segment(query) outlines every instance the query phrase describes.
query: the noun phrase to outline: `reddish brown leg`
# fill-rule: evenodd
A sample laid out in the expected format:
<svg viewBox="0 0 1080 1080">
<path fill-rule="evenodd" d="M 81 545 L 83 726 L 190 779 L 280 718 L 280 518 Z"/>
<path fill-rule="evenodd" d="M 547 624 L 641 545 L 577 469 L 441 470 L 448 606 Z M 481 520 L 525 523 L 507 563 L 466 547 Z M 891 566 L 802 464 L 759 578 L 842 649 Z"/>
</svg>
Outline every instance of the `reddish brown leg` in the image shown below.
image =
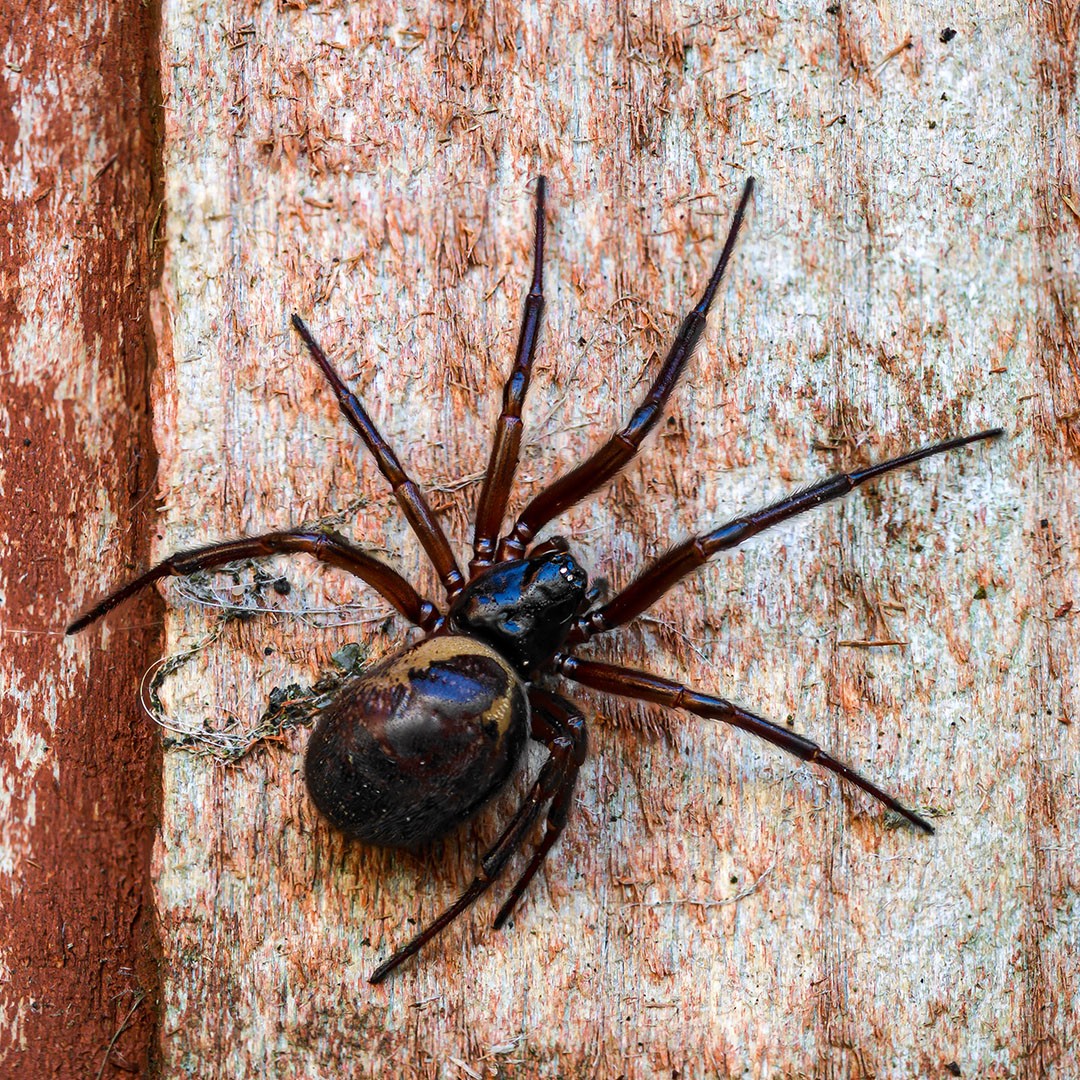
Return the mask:
<svg viewBox="0 0 1080 1080">
<path fill-rule="evenodd" d="M 397 572 L 337 534 L 330 532 L 280 532 L 229 541 L 175 554 L 124 586 L 107 595 L 68 627 L 66 634 L 75 634 L 145 587 L 165 577 L 189 575 L 200 570 L 206 570 L 239 560 L 276 554 L 307 553 L 324 562 L 344 569 L 368 583 L 410 621 L 426 630 L 432 629 L 440 617 L 433 604 L 419 596 L 410 584 Z"/>
<path fill-rule="evenodd" d="M 566 677 L 585 686 L 608 693 L 682 709 L 706 718 L 719 720 L 757 735 L 803 760 L 815 762 L 863 790 L 926 833 L 933 834 L 934 830 L 930 824 L 852 769 L 831 756 L 813 742 L 800 735 L 746 711 L 721 698 L 696 692 L 678 683 L 647 673 L 599 662 L 582 660 L 563 653 L 554 658 L 554 668 Z"/>
<path fill-rule="evenodd" d="M 666 553 L 605 605 L 580 619 L 569 640 L 571 644 L 578 644 L 597 634 L 623 625 L 647 609 L 676 583 L 709 560 L 717 552 L 735 547 L 760 532 L 821 504 L 842 497 L 858 486 L 887 472 L 974 442 L 999 437 L 1003 429 L 993 429 L 937 443 L 858 471 L 834 476 L 754 513 L 734 519 L 705 534 L 682 543 Z"/>
<path fill-rule="evenodd" d="M 522 432 L 521 412 L 528 388 L 540 329 L 540 321 L 544 302 L 542 276 L 544 237 L 545 177 L 538 178 L 536 199 L 533 282 L 526 298 L 524 316 L 513 367 L 503 391 L 503 405 L 477 509 L 474 537 L 474 556 L 470 563 L 470 576 L 474 577 L 494 561 L 497 541 L 518 461 Z"/>
<path fill-rule="evenodd" d="M 456 596 L 464 587 L 464 580 L 445 535 L 417 485 L 405 472 L 392 449 L 377 429 L 359 400 L 348 389 L 300 317 L 294 313 L 292 321 L 312 356 L 320 367 L 336 394 L 341 411 L 376 459 L 379 469 L 390 484 L 408 522 L 431 560 L 450 598 Z"/>
<path fill-rule="evenodd" d="M 533 686 L 529 692 L 532 709 L 532 737 L 546 744 L 550 754 L 524 802 L 494 844 L 481 859 L 481 871 L 463 894 L 434 921 L 372 972 L 368 982 L 378 983 L 435 937 L 489 889 L 526 837 L 548 801 L 552 801 L 547 833 L 525 872 L 512 889 L 510 898 L 500 911 L 495 926 L 501 926 L 561 830 L 568 812 L 570 795 L 586 748 L 584 720 L 571 705 Z"/>
<path fill-rule="evenodd" d="M 509 896 L 500 909 L 494 922 L 494 929 L 501 929 L 549 851 L 559 838 L 568 818 L 578 773 L 587 756 L 588 741 L 584 717 L 571 703 L 556 695 L 534 686 L 529 692 L 534 713 L 542 713 L 548 717 L 548 734 L 542 737 L 551 747 L 560 739 L 570 738 L 570 757 L 562 783 L 555 793 L 549 808 L 545 835 L 525 870 L 513 887 Z"/>
<path fill-rule="evenodd" d="M 706 318 L 731 255 L 753 188 L 753 178 L 747 180 L 723 249 L 702 298 L 685 319 L 660 372 L 643 402 L 624 429 L 612 437 L 598 452 L 535 496 L 522 512 L 510 534 L 502 542 L 499 556 L 504 559 L 520 558 L 537 532 L 557 515 L 575 504 L 613 477 L 635 456 L 642 442 L 658 421 L 669 398 L 706 325 Z"/>
</svg>

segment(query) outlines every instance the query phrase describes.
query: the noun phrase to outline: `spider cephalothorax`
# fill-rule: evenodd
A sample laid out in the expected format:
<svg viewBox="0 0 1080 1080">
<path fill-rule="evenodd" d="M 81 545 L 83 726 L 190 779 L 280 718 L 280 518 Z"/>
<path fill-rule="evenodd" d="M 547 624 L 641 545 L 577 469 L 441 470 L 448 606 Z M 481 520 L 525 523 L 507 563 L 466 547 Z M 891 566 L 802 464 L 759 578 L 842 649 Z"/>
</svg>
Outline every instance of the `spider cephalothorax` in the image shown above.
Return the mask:
<svg viewBox="0 0 1080 1080">
<path fill-rule="evenodd" d="M 453 602 L 448 613 L 449 624 L 455 631 L 481 639 L 500 651 L 525 678 L 551 658 L 565 643 L 583 609 L 587 592 L 587 575 L 561 541 L 551 541 L 549 550 L 535 552 L 525 559 L 507 561 L 479 571 L 477 575 Z"/>
<path fill-rule="evenodd" d="M 517 349 L 477 509 L 473 554 L 467 580 L 426 500 L 297 315 L 292 322 L 333 388 L 343 414 L 369 447 L 441 580 L 448 602 L 445 612 L 419 594 L 400 574 L 333 531 L 278 532 L 216 544 L 173 556 L 98 602 L 67 629 L 75 633 L 145 586 L 167 576 L 182 575 L 261 555 L 304 552 L 362 578 L 427 635 L 344 687 L 321 715 L 308 746 L 305 777 L 314 802 L 335 826 L 369 843 L 410 848 L 439 836 L 469 817 L 506 782 L 530 737 L 544 744 L 550 753 L 521 806 L 486 854 L 474 883 L 444 913 L 374 971 L 370 981 L 378 982 L 437 934 L 493 884 L 547 805 L 547 830 L 495 919 L 502 926 L 565 825 L 587 742 L 584 718 L 574 705 L 549 687 L 558 675 L 600 691 L 678 708 L 743 728 L 848 780 L 928 834 L 934 831 L 925 820 L 808 739 L 724 700 L 648 673 L 577 657 L 576 650 L 591 638 L 626 624 L 716 553 L 893 469 L 1000 433 L 1000 428 L 949 439 L 858 471 L 842 473 L 675 546 L 604 603 L 561 538 L 530 545 L 546 524 L 607 482 L 632 459 L 658 420 L 702 333 L 754 188 L 747 179 L 727 240 L 700 301 L 685 318 L 655 381 L 628 424 L 588 459 L 540 491 L 499 541 L 521 441 L 521 411 L 530 378 L 543 308 L 544 181 L 538 182 L 533 275 Z"/>
</svg>

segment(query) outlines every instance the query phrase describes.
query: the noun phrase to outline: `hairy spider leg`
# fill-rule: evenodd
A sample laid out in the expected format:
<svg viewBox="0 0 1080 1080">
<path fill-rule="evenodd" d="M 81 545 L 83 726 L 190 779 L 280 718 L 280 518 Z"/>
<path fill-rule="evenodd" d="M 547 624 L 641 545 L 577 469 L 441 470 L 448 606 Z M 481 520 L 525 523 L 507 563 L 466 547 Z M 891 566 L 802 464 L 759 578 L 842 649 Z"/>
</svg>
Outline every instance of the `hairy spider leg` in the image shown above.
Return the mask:
<svg viewBox="0 0 1080 1080">
<path fill-rule="evenodd" d="M 1003 429 L 995 428 L 969 435 L 950 439 L 898 456 L 862 470 L 838 474 L 791 495 L 761 510 L 731 520 L 706 533 L 683 542 L 665 553 L 606 604 L 580 618 L 568 640 L 572 644 L 579 644 L 597 634 L 622 626 L 647 609 L 665 594 L 679 581 L 707 562 L 715 553 L 736 547 L 754 535 L 824 503 L 843 497 L 855 488 L 883 474 L 932 456 L 976 442 L 1000 437 Z"/>
<path fill-rule="evenodd" d="M 391 485 L 394 494 L 410 526 L 426 552 L 451 600 L 464 588 L 465 581 L 442 529 L 416 483 L 407 475 L 394 452 L 378 430 L 357 397 L 351 393 L 320 347 L 299 315 L 293 313 L 292 322 L 312 356 L 323 372 L 337 397 L 341 411 L 375 458 L 381 473 Z"/>
<path fill-rule="evenodd" d="M 708 313 L 730 258 L 748 205 L 753 193 L 754 181 L 749 177 L 746 182 L 722 251 L 701 299 L 684 320 L 659 374 L 642 403 L 632 416 L 628 424 L 587 460 L 557 479 L 529 502 L 500 546 L 500 559 L 520 558 L 540 529 L 556 516 L 584 498 L 613 477 L 634 458 L 645 438 L 658 421 L 705 327 Z"/>
<path fill-rule="evenodd" d="M 532 686 L 529 693 L 532 716 L 532 737 L 548 746 L 549 754 L 526 799 L 481 861 L 481 870 L 463 894 L 429 925 L 372 972 L 369 983 L 378 983 L 435 937 L 489 889 L 526 838 L 547 802 L 552 802 L 547 833 L 540 845 L 544 855 L 557 837 L 569 807 L 569 799 L 587 746 L 583 718 L 570 705 Z M 500 912 L 496 925 L 502 924 L 525 885 L 535 872 L 540 860 L 535 857 L 512 891 L 510 899 Z M 551 823 L 552 815 L 557 819 L 554 828 Z"/>
<path fill-rule="evenodd" d="M 851 768 L 830 755 L 811 740 L 745 710 L 721 698 L 694 691 L 679 683 L 645 672 L 599 662 L 579 659 L 568 654 L 557 654 L 553 661 L 554 669 L 567 678 L 596 690 L 623 697 L 646 701 L 684 710 L 705 718 L 719 720 L 752 733 L 805 761 L 815 762 L 861 789 L 926 833 L 933 834 L 935 830 L 929 823 Z"/>
<path fill-rule="evenodd" d="M 533 277 L 525 303 L 523 319 L 513 366 L 504 388 L 502 410 L 497 425 L 490 457 L 477 507 L 474 537 L 474 556 L 469 565 L 472 578 L 495 561 L 498 537 L 518 462 L 523 429 L 521 412 L 528 389 L 539 335 L 544 302 L 542 272 L 545 232 L 544 219 L 546 179 L 542 176 L 537 180 Z"/>
<path fill-rule="evenodd" d="M 400 574 L 335 532 L 274 532 L 220 543 L 188 551 L 176 553 L 127 584 L 109 594 L 69 625 L 66 631 L 69 635 L 78 632 L 151 583 L 170 576 L 185 576 L 243 559 L 279 554 L 306 553 L 321 561 L 343 569 L 367 582 L 410 621 L 426 630 L 434 628 L 439 620 L 439 612 L 431 602 L 421 597 Z"/>
</svg>

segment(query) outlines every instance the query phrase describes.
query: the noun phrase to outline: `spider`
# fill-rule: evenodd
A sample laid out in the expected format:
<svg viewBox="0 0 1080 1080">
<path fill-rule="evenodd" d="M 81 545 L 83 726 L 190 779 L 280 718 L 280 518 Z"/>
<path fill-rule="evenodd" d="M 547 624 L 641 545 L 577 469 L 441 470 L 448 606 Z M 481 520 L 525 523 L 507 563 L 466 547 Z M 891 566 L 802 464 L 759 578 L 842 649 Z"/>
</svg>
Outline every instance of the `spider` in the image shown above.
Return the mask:
<svg viewBox="0 0 1080 1080">
<path fill-rule="evenodd" d="M 526 297 L 518 345 L 480 494 L 467 579 L 424 496 L 297 314 L 291 321 L 336 394 L 340 409 L 373 455 L 443 585 L 446 610 L 420 595 L 403 576 L 334 531 L 277 531 L 177 553 L 100 600 L 66 629 L 76 633 L 152 582 L 258 556 L 303 552 L 361 578 L 426 635 L 344 686 L 322 712 L 307 746 L 304 777 L 315 805 L 334 826 L 367 844 L 411 848 L 426 844 L 464 822 L 505 785 L 531 737 L 545 746 L 549 754 L 516 813 L 483 857 L 475 879 L 454 903 L 373 971 L 369 982 L 378 983 L 443 930 L 493 885 L 547 807 L 546 830 L 495 917 L 494 928 L 501 928 L 565 827 L 587 746 L 586 720 L 578 707 L 551 687 L 557 676 L 599 691 L 679 709 L 751 732 L 803 760 L 814 762 L 861 789 L 928 835 L 935 831 L 927 821 L 809 739 L 730 702 L 656 675 L 575 655 L 591 638 L 624 626 L 715 554 L 901 466 L 1001 434 L 1001 428 L 949 439 L 860 470 L 833 476 L 753 513 L 745 514 L 673 547 L 606 602 L 560 536 L 533 543 L 546 524 L 605 484 L 631 461 L 660 417 L 701 335 L 753 193 L 754 180 L 746 180 L 726 240 L 701 298 L 684 319 L 657 377 L 627 425 L 587 459 L 534 495 L 506 534 L 499 538 L 518 461 L 522 431 L 521 415 L 537 345 L 544 299 L 545 179 L 537 183 L 532 283 Z"/>
</svg>

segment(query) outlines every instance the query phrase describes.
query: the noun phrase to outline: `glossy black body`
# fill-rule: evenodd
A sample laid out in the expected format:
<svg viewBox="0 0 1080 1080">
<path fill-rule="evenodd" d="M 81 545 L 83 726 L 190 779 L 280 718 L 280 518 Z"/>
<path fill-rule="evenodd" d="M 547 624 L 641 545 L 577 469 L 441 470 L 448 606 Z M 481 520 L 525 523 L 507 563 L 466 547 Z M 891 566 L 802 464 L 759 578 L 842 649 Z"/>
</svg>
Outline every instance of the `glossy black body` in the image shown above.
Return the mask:
<svg viewBox="0 0 1080 1080">
<path fill-rule="evenodd" d="M 413 849 L 447 832 L 473 814 L 511 775 L 529 736 L 529 708 L 523 684 L 511 666 L 488 645 L 460 636 L 430 637 L 388 659 L 344 689 L 323 712 L 307 746 L 305 774 L 309 792 L 319 809 L 337 828 L 369 844 Z"/>
<path fill-rule="evenodd" d="M 500 563 L 483 572 L 466 587 L 450 608 L 448 619 L 455 632 L 472 636 L 489 644 L 507 658 L 524 677 L 549 660 L 564 643 L 586 603 L 588 576 L 560 541 L 552 541 L 547 552 L 524 559 Z"/>
<path fill-rule="evenodd" d="M 323 712 L 307 748 L 305 776 L 314 803 L 337 828 L 365 842 L 383 846 L 414 848 L 442 835 L 468 818 L 506 783 L 530 735 L 530 713 L 525 683 L 535 665 L 548 661 L 563 644 L 586 602 L 587 574 L 558 543 L 553 551 L 489 568 L 466 587 L 450 610 L 447 629 L 393 656 L 345 688 Z"/>
</svg>

